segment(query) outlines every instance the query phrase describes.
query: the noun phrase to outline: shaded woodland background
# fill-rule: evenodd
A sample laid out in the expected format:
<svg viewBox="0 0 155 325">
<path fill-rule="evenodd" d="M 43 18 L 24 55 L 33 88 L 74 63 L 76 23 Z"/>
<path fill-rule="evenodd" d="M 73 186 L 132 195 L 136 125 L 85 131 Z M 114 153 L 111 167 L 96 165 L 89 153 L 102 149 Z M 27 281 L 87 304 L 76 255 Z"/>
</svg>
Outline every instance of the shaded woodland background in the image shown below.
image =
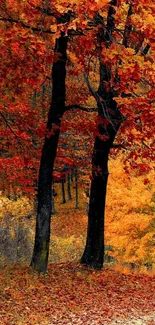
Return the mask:
<svg viewBox="0 0 155 325">
<path fill-rule="evenodd" d="M 132 175 L 126 174 L 121 163 L 121 155 L 115 160 L 110 158 L 110 173 L 107 198 L 106 211 L 106 262 L 120 262 L 122 265 L 139 266 L 143 268 L 154 268 L 155 262 L 155 237 L 154 233 L 155 227 L 155 193 L 153 187 L 153 171 L 137 177 L 132 171 Z M 89 182 L 89 178 L 81 174 L 79 169 L 78 184 L 78 209 L 76 209 L 76 192 L 75 175 L 71 183 L 71 192 L 72 200 L 68 199 L 68 190 L 67 173 L 65 176 L 67 181 L 64 183 L 66 203 L 63 205 L 62 187 L 62 183 L 54 183 L 54 189 L 57 195 L 54 198 L 54 203 L 56 213 L 52 215 L 51 230 L 52 228 L 49 263 L 73 261 L 78 261 L 82 253 L 85 244 L 87 224 L 87 197 L 86 192 Z M 0 227 L 0 241 L 1 245 L 0 258 L 1 265 L 19 263 L 29 265 L 31 258 L 33 249 L 35 230 L 35 195 L 17 197 L 13 191 L 8 199 L 1 194 Z M 146 176 L 150 182 L 145 184 Z"/>
</svg>

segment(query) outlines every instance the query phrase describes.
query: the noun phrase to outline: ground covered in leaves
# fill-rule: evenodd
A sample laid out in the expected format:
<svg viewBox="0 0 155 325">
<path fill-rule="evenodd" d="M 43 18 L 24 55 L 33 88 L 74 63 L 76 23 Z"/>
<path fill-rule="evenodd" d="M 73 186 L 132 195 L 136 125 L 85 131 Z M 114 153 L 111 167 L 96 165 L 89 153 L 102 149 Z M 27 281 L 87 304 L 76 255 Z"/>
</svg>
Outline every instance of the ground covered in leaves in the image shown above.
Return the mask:
<svg viewBox="0 0 155 325">
<path fill-rule="evenodd" d="M 1 283 L 0 288 L 0 324 L 5 325 L 53 325 L 57 324 L 62 325 L 80 325 L 84 324 L 89 325 L 128 324 L 144 324 L 151 325 L 155 324 L 155 277 L 152 273 L 148 274 L 132 273 L 110 268 L 105 268 L 101 271 L 93 271 L 82 266 L 78 263 L 72 262 L 73 263 L 50 264 L 47 276 L 38 275 L 29 268 L 17 266 L 11 267 L 6 266 L 1 269 L 0 276 Z"/>
<path fill-rule="evenodd" d="M 120 161 L 112 162 L 116 166 L 112 168 L 107 198 L 105 228 L 105 240 L 106 244 L 105 251 L 107 257 L 113 257 L 102 271 L 94 271 L 81 266 L 78 262 L 84 250 L 86 238 L 87 226 L 86 199 L 83 188 L 79 187 L 79 209 L 75 209 L 75 195 L 74 182 L 72 186 L 72 200 L 67 199 L 67 204 L 62 204 L 61 185 L 56 183 L 55 189 L 57 193 L 55 200 L 56 214 L 52 215 L 50 252 L 49 259 L 50 263 L 47 277 L 39 275 L 26 266 L 30 264 L 34 244 L 35 224 L 35 214 L 33 210 L 33 202 L 26 197 L 22 197 L 17 200 L 13 200 L 0 196 L 1 209 L 0 214 L 0 325 L 113 325 L 117 324 L 128 325 L 155 325 L 155 319 L 155 261 L 155 240 L 154 236 L 155 224 L 155 194 L 152 181 L 145 186 L 143 176 L 138 178 L 133 175 L 130 179 L 123 173 Z M 135 267 L 134 274 L 128 269 L 129 264 Z M 152 268 L 152 271 L 144 273 L 147 267 Z M 148 174 L 151 180 L 152 174 Z"/>
</svg>

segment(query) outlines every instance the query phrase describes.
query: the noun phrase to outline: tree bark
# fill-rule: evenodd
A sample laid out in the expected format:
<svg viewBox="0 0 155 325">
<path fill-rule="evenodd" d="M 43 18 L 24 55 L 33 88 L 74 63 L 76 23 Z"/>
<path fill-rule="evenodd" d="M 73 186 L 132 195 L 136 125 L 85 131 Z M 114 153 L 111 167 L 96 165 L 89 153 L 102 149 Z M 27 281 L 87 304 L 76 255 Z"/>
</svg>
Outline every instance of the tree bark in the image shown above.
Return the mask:
<svg viewBox="0 0 155 325">
<path fill-rule="evenodd" d="M 53 190 L 53 181 L 52 183 L 52 187 L 51 191 L 52 195 L 52 210 L 51 214 L 53 215 L 56 214 L 55 205 L 54 195 Z"/>
<path fill-rule="evenodd" d="M 99 126 L 99 136 L 97 136 L 95 140 L 93 153 L 92 158 L 92 178 L 91 185 L 89 206 L 88 219 L 88 224 L 86 246 L 83 255 L 81 259 L 81 263 L 93 268 L 97 269 L 101 269 L 103 267 L 104 257 L 104 228 L 105 210 L 106 198 L 108 175 L 109 175 L 108 166 L 108 161 L 109 153 L 116 135 L 121 124 L 122 119 L 122 115 L 116 108 L 116 102 L 113 100 L 111 100 L 111 107 L 115 113 L 115 122 L 117 119 L 117 124 L 116 122 L 114 127 L 110 122 L 106 129 L 101 123 Z M 108 136 L 107 140 L 102 140 L 102 135 Z"/>
<path fill-rule="evenodd" d="M 49 251 L 50 233 L 50 226 L 52 206 L 51 199 L 52 195 L 51 191 L 52 183 L 52 177 L 53 169 L 59 138 L 60 128 L 61 122 L 61 118 L 65 110 L 65 87 L 66 69 L 66 65 L 67 55 L 66 54 L 68 37 L 67 39 L 62 32 L 60 39 L 59 37 L 56 41 L 55 50 L 55 55 L 59 54 L 57 61 L 53 63 L 52 74 L 52 100 L 51 105 L 48 116 L 47 128 L 47 132 L 43 146 L 40 167 L 39 173 L 38 188 L 38 204 L 36 222 L 36 229 L 34 249 L 32 258 L 31 265 L 34 269 L 41 273 L 46 273 L 47 268 Z"/>
<path fill-rule="evenodd" d="M 78 192 L 78 169 L 76 168 L 74 172 L 75 174 L 75 209 L 79 209 L 79 204 L 78 195 L 79 197 Z"/>
<path fill-rule="evenodd" d="M 64 178 L 61 182 L 62 190 L 62 204 L 65 204 L 66 203 L 65 190 L 65 182 Z"/>
<path fill-rule="evenodd" d="M 117 104 L 113 99 L 114 95 L 113 91 L 110 87 L 111 72 L 101 59 L 102 45 L 104 42 L 104 46 L 109 47 L 112 41 L 112 34 L 114 26 L 114 16 L 115 10 L 114 6 L 118 4 L 116 0 L 111 0 L 109 8 L 107 18 L 106 34 L 102 26 L 98 32 L 97 39 L 99 47 L 100 77 L 99 87 L 96 93 L 92 92 L 97 102 L 98 110 L 98 115 L 100 116 L 101 120 L 98 127 L 99 134 L 95 140 L 92 158 L 92 177 L 90 195 L 88 218 L 87 238 L 84 252 L 81 258 L 81 263 L 96 269 L 100 269 L 103 267 L 104 257 L 104 228 L 105 210 L 108 174 L 108 160 L 110 149 L 112 146 L 117 133 L 123 119 L 123 116 L 117 108 Z M 109 91 L 106 90 L 104 86 L 105 82 L 109 84 Z M 89 83 L 89 88 L 91 91 L 91 87 Z"/>
<path fill-rule="evenodd" d="M 71 192 L 71 176 L 70 171 L 67 175 L 67 188 L 68 196 L 68 200 L 71 200 L 72 199 Z"/>
</svg>

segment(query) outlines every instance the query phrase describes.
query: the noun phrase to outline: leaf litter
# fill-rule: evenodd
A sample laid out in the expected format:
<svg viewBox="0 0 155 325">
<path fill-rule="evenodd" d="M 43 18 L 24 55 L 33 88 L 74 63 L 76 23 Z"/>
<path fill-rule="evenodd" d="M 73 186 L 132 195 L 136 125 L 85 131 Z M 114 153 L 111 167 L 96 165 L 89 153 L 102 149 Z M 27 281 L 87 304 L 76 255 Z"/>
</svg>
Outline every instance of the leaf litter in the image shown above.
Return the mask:
<svg viewBox="0 0 155 325">
<path fill-rule="evenodd" d="M 142 324 L 151 325 L 155 324 L 155 283 L 153 274 L 128 273 L 128 274 L 122 272 L 111 268 L 105 268 L 101 271 L 94 271 L 74 262 L 65 262 L 67 263 L 50 264 L 47 276 L 38 275 L 29 268 L 18 265 L 10 267 L 6 266 L 1 268 L 0 311 L 0 324 L 5 325 L 68 325 L 72 324 L 77 325 L 94 325 L 135 324 L 140 325 Z"/>
</svg>

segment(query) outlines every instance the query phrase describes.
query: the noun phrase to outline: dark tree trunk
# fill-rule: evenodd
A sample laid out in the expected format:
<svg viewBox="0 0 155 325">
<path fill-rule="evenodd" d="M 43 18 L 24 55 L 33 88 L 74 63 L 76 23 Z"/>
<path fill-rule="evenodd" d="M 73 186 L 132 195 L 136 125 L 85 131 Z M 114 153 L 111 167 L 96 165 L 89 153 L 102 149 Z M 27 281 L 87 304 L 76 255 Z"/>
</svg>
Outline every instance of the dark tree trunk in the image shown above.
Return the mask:
<svg viewBox="0 0 155 325">
<path fill-rule="evenodd" d="M 93 165 L 92 178 L 90 193 L 89 209 L 88 216 L 88 221 L 87 238 L 85 250 L 83 255 L 81 259 L 81 262 L 91 267 L 99 269 L 103 266 L 104 244 L 104 217 L 106 194 L 106 189 L 108 177 L 108 168 L 107 164 L 109 147 L 97 137 L 95 140 L 93 155 L 92 161 Z M 98 149 L 104 151 L 102 161 L 101 163 L 100 155 Z M 102 168 L 103 169 L 99 170 L 99 165 L 100 167 L 102 163 Z"/>
<path fill-rule="evenodd" d="M 108 135 L 107 140 L 103 140 L 98 135 L 95 140 L 93 153 L 92 160 L 92 178 L 91 185 L 89 206 L 87 235 L 86 246 L 83 255 L 81 259 L 81 263 L 93 268 L 97 269 L 101 269 L 103 265 L 104 259 L 104 228 L 105 210 L 106 196 L 108 176 L 108 159 L 109 153 L 118 130 L 122 120 L 122 116 L 120 112 L 116 110 L 116 102 L 111 99 L 111 108 L 113 105 L 113 112 L 115 112 L 115 118 L 117 119 L 117 123 L 114 127 L 111 123 L 105 128 L 101 123 L 99 126 L 99 132 L 101 136 Z"/>
<path fill-rule="evenodd" d="M 47 126 L 47 133 L 43 147 L 39 173 L 38 188 L 38 205 L 36 221 L 36 228 L 35 241 L 33 255 L 31 263 L 31 266 L 39 272 L 46 273 L 48 260 L 49 251 L 50 233 L 50 226 L 52 206 L 51 202 L 52 192 L 51 193 L 52 181 L 52 177 L 53 169 L 58 143 L 60 130 L 61 118 L 65 110 L 65 89 L 66 67 L 66 58 L 67 40 L 69 39 L 62 34 L 60 38 L 56 40 L 55 54 L 60 53 L 61 56 L 58 57 L 56 62 L 53 63 L 52 74 L 52 101 L 51 106 L 49 112 Z"/>
<path fill-rule="evenodd" d="M 117 108 L 117 103 L 112 99 L 115 95 L 112 88 L 110 90 L 110 84 L 111 74 L 109 68 L 100 60 L 101 56 L 99 52 L 100 67 L 100 79 L 98 91 L 94 95 L 97 102 L 98 110 L 98 114 L 101 118 L 101 122 L 98 127 L 99 134 L 95 140 L 92 158 L 92 176 L 90 196 L 88 219 L 88 224 L 86 246 L 83 255 L 80 262 L 90 267 L 101 269 L 104 261 L 104 227 L 105 209 L 108 174 L 108 159 L 109 153 L 122 121 L 123 117 Z M 97 37 L 99 48 L 102 52 L 102 45 L 104 42 L 104 46 L 109 47 L 112 41 L 112 34 L 114 27 L 114 16 L 115 10 L 114 6 L 118 4 L 116 0 L 111 0 L 108 12 L 107 19 L 106 34 L 102 26 L 99 30 Z M 109 91 L 106 90 L 104 86 L 105 82 L 109 84 Z M 88 89 L 91 89 L 90 85 Z"/>
<path fill-rule="evenodd" d="M 71 175 L 69 172 L 67 175 L 67 186 L 68 196 L 68 200 L 71 200 L 72 199 L 71 192 Z"/>
<path fill-rule="evenodd" d="M 75 209 L 78 209 L 79 208 L 78 193 L 78 169 L 76 168 L 74 172 L 75 174 Z"/>
<path fill-rule="evenodd" d="M 62 189 L 62 204 L 65 204 L 66 203 L 65 190 L 65 182 L 63 179 L 61 183 Z"/>
<path fill-rule="evenodd" d="M 71 173 L 70 177 L 71 175 L 71 181 L 73 184 L 74 178 L 74 170 L 72 169 Z"/>
<path fill-rule="evenodd" d="M 51 214 L 53 215 L 56 214 L 55 205 L 54 194 L 53 187 L 53 183 L 52 185 L 52 191 L 51 189 L 52 197 L 52 210 Z"/>
<path fill-rule="evenodd" d="M 52 210 L 51 214 L 53 215 L 56 214 L 55 206 L 55 202 L 53 194 L 52 196 Z"/>
</svg>

